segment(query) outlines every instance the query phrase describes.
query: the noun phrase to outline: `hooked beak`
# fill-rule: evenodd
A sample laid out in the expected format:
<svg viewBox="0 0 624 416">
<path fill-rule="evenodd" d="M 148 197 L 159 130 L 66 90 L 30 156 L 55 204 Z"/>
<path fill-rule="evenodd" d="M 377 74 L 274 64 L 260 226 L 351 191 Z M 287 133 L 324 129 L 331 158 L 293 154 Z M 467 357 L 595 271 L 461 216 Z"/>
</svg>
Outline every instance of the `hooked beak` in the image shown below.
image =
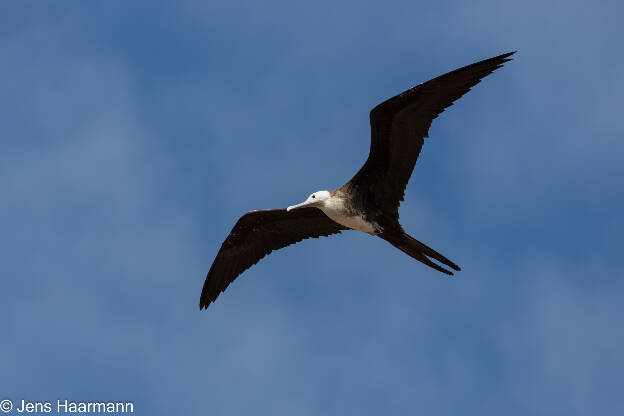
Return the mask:
<svg viewBox="0 0 624 416">
<path fill-rule="evenodd" d="M 290 211 L 294 209 L 301 208 L 307 205 L 307 201 L 302 202 L 302 203 L 287 207 L 286 211 Z"/>
</svg>

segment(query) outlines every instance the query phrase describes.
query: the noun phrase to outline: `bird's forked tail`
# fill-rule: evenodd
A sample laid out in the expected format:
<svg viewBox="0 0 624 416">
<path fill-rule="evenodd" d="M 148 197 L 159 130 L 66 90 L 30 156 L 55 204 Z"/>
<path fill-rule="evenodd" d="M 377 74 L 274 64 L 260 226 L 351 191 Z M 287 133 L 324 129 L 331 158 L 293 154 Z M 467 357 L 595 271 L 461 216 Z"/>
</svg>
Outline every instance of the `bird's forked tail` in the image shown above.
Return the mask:
<svg viewBox="0 0 624 416">
<path fill-rule="evenodd" d="M 448 259 L 443 255 L 405 233 L 401 232 L 402 233 L 394 233 L 391 235 L 380 235 L 380 236 L 405 253 L 419 261 L 441 272 L 452 276 L 454 273 L 442 267 L 430 260 L 430 258 L 434 259 L 456 271 L 461 271 L 460 267 Z"/>
</svg>

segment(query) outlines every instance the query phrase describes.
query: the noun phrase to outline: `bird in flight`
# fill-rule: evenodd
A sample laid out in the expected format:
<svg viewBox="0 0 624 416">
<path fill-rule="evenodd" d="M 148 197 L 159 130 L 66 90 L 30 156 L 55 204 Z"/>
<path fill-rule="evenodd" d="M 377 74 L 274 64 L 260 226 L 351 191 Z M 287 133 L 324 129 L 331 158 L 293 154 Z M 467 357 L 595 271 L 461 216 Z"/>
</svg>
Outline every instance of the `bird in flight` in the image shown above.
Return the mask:
<svg viewBox="0 0 624 416">
<path fill-rule="evenodd" d="M 398 206 L 404 198 L 404 192 L 432 122 L 436 117 L 493 71 L 503 66 L 515 52 L 510 52 L 460 68 L 418 85 L 378 105 L 370 111 L 371 143 L 368 159 L 351 180 L 339 188 L 329 191 L 323 190 L 312 193 L 304 202 L 283 209 L 257 210 L 246 213 L 239 219 L 222 245 L 206 277 L 200 297 L 200 309 L 207 308 L 228 286 L 237 277 L 269 253 L 308 238 L 327 236 L 351 229 L 378 236 L 413 258 L 447 275 L 454 275 L 450 269 L 460 271 L 460 267 L 438 252 L 407 234 L 399 223 Z"/>
</svg>

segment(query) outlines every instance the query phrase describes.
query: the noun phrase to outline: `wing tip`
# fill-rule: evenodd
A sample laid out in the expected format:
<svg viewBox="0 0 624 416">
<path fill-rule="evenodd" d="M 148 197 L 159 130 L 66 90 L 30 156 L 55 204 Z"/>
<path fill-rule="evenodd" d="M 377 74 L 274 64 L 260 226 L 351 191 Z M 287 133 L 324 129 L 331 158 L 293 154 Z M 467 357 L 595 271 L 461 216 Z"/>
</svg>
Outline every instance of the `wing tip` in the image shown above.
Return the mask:
<svg viewBox="0 0 624 416">
<path fill-rule="evenodd" d="M 199 306 L 200 311 L 204 309 L 208 309 L 208 308 L 213 301 L 211 300 L 206 299 L 203 297 L 200 299 Z"/>
<path fill-rule="evenodd" d="M 513 55 L 517 53 L 517 50 L 512 51 L 502 54 L 489 59 L 494 59 L 501 60 L 505 62 L 506 62 L 513 59 L 514 58 L 509 58 Z"/>
<path fill-rule="evenodd" d="M 515 58 L 510 57 L 518 52 L 515 49 L 514 51 L 508 52 L 501 55 L 495 57 L 490 59 L 498 60 L 499 62 L 498 66 L 496 67 L 502 67 L 504 63 L 511 61 Z"/>
</svg>

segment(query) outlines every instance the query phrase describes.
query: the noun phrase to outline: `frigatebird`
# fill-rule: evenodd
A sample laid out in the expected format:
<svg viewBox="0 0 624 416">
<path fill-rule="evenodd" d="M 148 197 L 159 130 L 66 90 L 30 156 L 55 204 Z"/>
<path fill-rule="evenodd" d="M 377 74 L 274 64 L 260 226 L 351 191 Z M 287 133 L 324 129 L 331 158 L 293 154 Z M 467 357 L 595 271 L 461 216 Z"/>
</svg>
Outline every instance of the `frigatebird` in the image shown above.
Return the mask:
<svg viewBox="0 0 624 416">
<path fill-rule="evenodd" d="M 404 198 L 404 192 L 432 122 L 436 117 L 493 71 L 503 66 L 515 52 L 510 52 L 457 69 L 409 89 L 379 104 L 370 112 L 371 142 L 368 159 L 352 179 L 341 187 L 330 191 L 323 190 L 312 193 L 304 202 L 283 209 L 257 210 L 249 212 L 241 217 L 223 243 L 206 277 L 200 299 L 200 309 L 207 308 L 228 286 L 234 279 L 269 253 L 308 238 L 327 236 L 351 229 L 365 232 L 380 237 L 415 259 L 447 275 L 454 275 L 451 271 L 437 264 L 432 259 L 455 271 L 461 271 L 460 267 L 438 252 L 407 234 L 399 223 L 398 206 Z"/>
</svg>

